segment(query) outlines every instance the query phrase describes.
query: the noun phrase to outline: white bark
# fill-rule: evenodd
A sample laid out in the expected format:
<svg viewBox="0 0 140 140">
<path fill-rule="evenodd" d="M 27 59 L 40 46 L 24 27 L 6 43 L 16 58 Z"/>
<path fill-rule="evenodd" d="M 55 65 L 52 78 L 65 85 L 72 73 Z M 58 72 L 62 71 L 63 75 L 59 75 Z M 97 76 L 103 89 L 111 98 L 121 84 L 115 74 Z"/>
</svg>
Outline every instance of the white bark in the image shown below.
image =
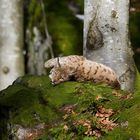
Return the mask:
<svg viewBox="0 0 140 140">
<path fill-rule="evenodd" d="M 132 59 L 133 54 L 131 49 L 129 40 L 128 35 L 129 9 L 129 0 L 85 0 L 85 10 L 84 31 L 84 55 L 88 58 L 95 61 L 99 62 L 111 67 L 111 68 L 115 70 L 120 80 L 122 89 L 129 90 L 133 91 L 133 85 L 135 78 L 135 72 L 133 58 Z"/>
<path fill-rule="evenodd" d="M 18 77 L 23 75 L 24 73 L 23 49 L 23 44 L 23 9 L 22 0 L 0 0 L 0 18 L 1 16 L 0 23 L 0 32 L 1 30 L 0 37 L 0 90 L 4 89 L 5 88 L 9 85 Z"/>
<path fill-rule="evenodd" d="M 27 54 L 28 58 L 27 69 L 28 74 L 35 74 L 39 75 L 46 74 L 46 68 L 45 70 L 44 65 L 45 61 L 49 59 L 50 46 L 52 45 L 51 37 L 49 37 L 46 39 L 43 38 L 38 28 L 36 27 L 34 27 L 33 30 L 33 37 L 32 37 L 30 32 L 28 29 L 26 37 L 27 39 L 28 49 Z"/>
<path fill-rule="evenodd" d="M 33 31 L 27 29 L 26 36 L 27 42 L 26 42 L 28 47 L 27 52 L 28 59 L 27 66 L 27 73 L 30 74 L 35 74 L 40 75 L 45 74 L 47 73 L 45 67 L 44 69 L 44 65 L 45 61 L 49 59 L 49 57 L 53 58 L 54 56 L 54 54 L 52 46 L 52 39 L 48 31 L 47 21 L 44 2 L 43 0 L 40 0 L 40 5 L 38 6 L 41 6 L 42 12 L 43 23 L 45 34 L 45 39 L 43 33 L 42 35 L 38 26 L 33 26 Z"/>
</svg>

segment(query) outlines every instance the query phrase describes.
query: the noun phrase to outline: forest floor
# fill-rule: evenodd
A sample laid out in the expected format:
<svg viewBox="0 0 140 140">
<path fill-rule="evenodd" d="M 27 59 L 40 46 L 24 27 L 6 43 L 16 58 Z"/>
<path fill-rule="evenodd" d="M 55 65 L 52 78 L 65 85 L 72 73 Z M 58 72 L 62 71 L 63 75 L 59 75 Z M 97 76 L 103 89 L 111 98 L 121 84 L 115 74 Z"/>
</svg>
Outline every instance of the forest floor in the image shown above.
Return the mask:
<svg viewBox="0 0 140 140">
<path fill-rule="evenodd" d="M 44 140 L 48 139 L 49 140 L 53 139 L 60 140 L 93 140 L 97 139 L 106 140 L 123 140 L 127 139 L 138 140 L 140 139 L 140 90 L 139 83 L 136 84 L 136 88 L 135 93 L 130 93 L 119 90 L 114 89 L 105 85 L 94 84 L 90 82 L 83 83 L 73 82 L 72 81 L 63 83 L 56 86 L 53 86 L 47 76 L 24 76 L 26 77 L 19 78 L 10 86 L 6 89 L 0 92 L 0 139 L 5 139 L 9 138 L 14 139 L 25 139 L 30 140 L 37 139 Z M 137 81 L 140 81 L 138 78 Z"/>
</svg>

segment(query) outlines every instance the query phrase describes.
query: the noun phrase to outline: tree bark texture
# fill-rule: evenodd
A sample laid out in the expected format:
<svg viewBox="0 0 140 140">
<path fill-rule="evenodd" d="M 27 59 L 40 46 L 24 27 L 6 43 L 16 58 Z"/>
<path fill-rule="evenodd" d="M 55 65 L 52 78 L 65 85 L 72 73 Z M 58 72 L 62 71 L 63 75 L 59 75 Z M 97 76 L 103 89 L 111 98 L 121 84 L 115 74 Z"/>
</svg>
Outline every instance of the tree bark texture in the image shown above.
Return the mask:
<svg viewBox="0 0 140 140">
<path fill-rule="evenodd" d="M 122 1 L 114 0 L 85 0 L 85 9 L 84 30 L 84 52 L 83 52 L 86 57 L 94 61 L 105 64 L 115 70 L 121 83 L 121 88 L 128 91 L 133 91 L 135 78 L 135 67 L 133 59 L 133 55 L 129 39 L 128 22 L 129 24 L 129 0 L 120 0 Z"/>
<path fill-rule="evenodd" d="M 26 36 L 27 52 L 27 69 L 26 69 L 28 74 L 33 74 L 40 75 L 45 74 L 47 73 L 45 68 L 44 65 L 45 61 L 49 59 L 50 57 L 53 58 L 54 56 L 54 54 L 52 46 L 52 39 L 48 31 L 47 21 L 45 9 L 45 5 L 43 0 L 40 0 L 40 3 L 36 2 L 37 3 L 38 3 L 41 8 L 40 15 L 42 17 L 44 32 L 45 33 L 44 36 L 42 32 L 41 31 L 41 27 L 38 26 L 38 23 L 34 23 L 32 27 L 32 29 L 28 28 L 27 28 L 26 32 Z M 34 15 L 30 14 L 33 16 L 36 16 Z"/>
<path fill-rule="evenodd" d="M 24 68 L 23 49 L 23 5 L 22 0 L 0 0 L 0 18 L 1 16 L 0 23 L 0 32 L 1 30 L 0 37 L 0 90 L 1 90 L 5 88 L 9 85 L 18 77 L 23 75 L 24 73 Z"/>
<path fill-rule="evenodd" d="M 30 74 L 34 74 L 39 75 L 46 74 L 46 70 L 44 66 L 45 61 L 48 60 L 50 55 L 51 55 L 52 58 L 52 56 L 50 52 L 50 46 L 52 46 L 52 41 L 50 35 L 49 37 L 49 33 L 46 39 L 44 39 L 42 35 L 41 34 L 41 33 L 37 27 L 34 27 L 33 30 L 33 36 L 31 36 L 31 34 L 30 30 L 27 30 L 26 39 L 27 37 L 27 42 L 26 42 L 28 46 L 27 53 L 28 60 L 27 65 L 27 73 Z"/>
</svg>

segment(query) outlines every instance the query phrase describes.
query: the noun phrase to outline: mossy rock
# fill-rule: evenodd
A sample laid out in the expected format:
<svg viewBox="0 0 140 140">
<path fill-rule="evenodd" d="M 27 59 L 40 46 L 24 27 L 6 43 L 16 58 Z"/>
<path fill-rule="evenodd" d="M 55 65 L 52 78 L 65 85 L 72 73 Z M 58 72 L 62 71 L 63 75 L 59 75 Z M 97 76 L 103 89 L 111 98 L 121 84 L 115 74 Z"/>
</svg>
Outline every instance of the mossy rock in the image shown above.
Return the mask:
<svg viewBox="0 0 140 140">
<path fill-rule="evenodd" d="M 11 139 L 20 139 L 24 138 L 29 139 L 39 139 L 44 140 L 48 139 L 67 140 L 92 140 L 97 139 L 97 136 L 100 135 L 99 139 L 108 140 L 125 140 L 129 139 L 138 140 L 140 137 L 140 98 L 140 91 L 138 90 L 133 94 L 111 88 L 106 85 L 98 84 L 94 84 L 90 82 L 86 82 L 82 83 L 69 81 L 69 82 L 62 83 L 56 86 L 52 85 L 48 77 L 49 76 L 24 76 L 26 77 L 19 78 L 10 86 L 6 89 L 0 92 L 0 140 Z M 102 124 L 97 123 L 101 119 L 103 119 L 96 115 L 99 111 L 99 107 L 108 110 L 113 110 L 111 116 L 107 117 L 109 121 L 117 125 L 110 130 Z M 90 134 L 91 130 L 95 132 L 94 134 Z M 99 115 L 105 115 L 99 113 Z"/>
<path fill-rule="evenodd" d="M 27 128 L 33 127 L 41 123 L 44 123 L 48 125 L 55 122 L 59 121 L 63 114 L 60 110 L 61 107 L 67 104 L 72 104 L 76 103 L 77 97 L 74 96 L 75 89 L 79 84 L 75 82 L 72 82 L 61 84 L 58 86 L 52 86 L 50 81 L 47 76 L 28 76 L 26 77 L 20 78 L 15 81 L 13 85 L 8 87 L 7 89 L 0 92 L 0 114 L 1 119 L 6 119 L 8 123 L 12 126 L 17 125 Z M 0 134 L 5 133 L 6 133 L 6 129 L 7 125 L 1 123 Z M 4 117 L 7 115 L 7 118 Z"/>
</svg>

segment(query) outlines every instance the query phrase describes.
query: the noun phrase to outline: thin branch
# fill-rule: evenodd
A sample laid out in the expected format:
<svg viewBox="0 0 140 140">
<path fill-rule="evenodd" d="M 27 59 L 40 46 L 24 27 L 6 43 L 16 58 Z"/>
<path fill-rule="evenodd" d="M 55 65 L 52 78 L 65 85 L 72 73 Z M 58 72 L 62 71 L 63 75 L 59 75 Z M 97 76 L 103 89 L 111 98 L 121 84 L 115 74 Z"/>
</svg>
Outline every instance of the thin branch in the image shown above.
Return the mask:
<svg viewBox="0 0 140 140">
<path fill-rule="evenodd" d="M 44 4 L 43 0 L 40 0 L 40 2 L 42 10 L 44 23 L 45 31 L 46 36 L 49 41 L 51 41 L 50 45 L 51 44 L 49 47 L 51 56 L 51 58 L 54 58 L 54 54 L 52 46 L 52 40 L 50 35 L 49 34 L 47 26 L 47 22 L 46 17 Z"/>
</svg>

